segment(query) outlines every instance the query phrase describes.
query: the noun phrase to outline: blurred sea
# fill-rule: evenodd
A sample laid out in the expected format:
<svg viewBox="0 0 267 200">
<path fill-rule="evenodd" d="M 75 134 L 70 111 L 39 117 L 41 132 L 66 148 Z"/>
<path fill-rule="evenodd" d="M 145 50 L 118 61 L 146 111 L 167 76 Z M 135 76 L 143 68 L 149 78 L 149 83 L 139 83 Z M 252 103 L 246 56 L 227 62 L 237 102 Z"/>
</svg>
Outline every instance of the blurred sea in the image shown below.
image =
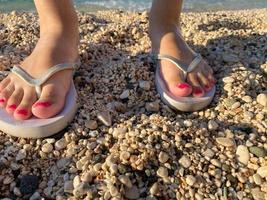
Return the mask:
<svg viewBox="0 0 267 200">
<path fill-rule="evenodd" d="M 207 11 L 224 10 L 228 10 L 260 8 L 267 8 L 267 0 L 184 0 L 184 11 Z M 93 11 L 109 9 L 118 9 L 136 11 L 140 11 L 148 9 L 150 7 L 152 0 L 74 0 L 76 6 L 78 10 L 85 11 Z M 32 0 L 0 0 L 0 11 L 5 12 L 14 10 L 21 11 L 34 11 L 34 5 Z"/>
</svg>

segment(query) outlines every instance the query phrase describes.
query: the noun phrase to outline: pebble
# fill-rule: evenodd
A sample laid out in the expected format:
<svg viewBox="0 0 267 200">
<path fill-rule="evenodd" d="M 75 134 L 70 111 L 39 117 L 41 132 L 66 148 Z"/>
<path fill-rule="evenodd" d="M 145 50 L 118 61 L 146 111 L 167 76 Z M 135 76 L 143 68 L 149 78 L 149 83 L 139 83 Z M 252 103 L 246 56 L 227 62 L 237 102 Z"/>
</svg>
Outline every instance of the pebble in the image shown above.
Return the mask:
<svg viewBox="0 0 267 200">
<path fill-rule="evenodd" d="M 129 188 L 133 187 L 132 186 L 132 183 L 128 176 L 124 175 L 120 175 L 118 178 L 120 182 Z"/>
<path fill-rule="evenodd" d="M 267 156 L 267 153 L 265 149 L 260 147 L 256 147 L 252 146 L 254 147 L 249 147 L 249 152 L 253 154 L 257 157 L 258 157 L 258 158 Z"/>
<path fill-rule="evenodd" d="M 68 144 L 66 140 L 64 139 L 66 138 L 61 138 L 61 139 L 55 142 L 55 148 L 56 150 L 60 150 L 64 149 L 67 145 Z"/>
<path fill-rule="evenodd" d="M 127 89 L 128 90 L 123 91 L 121 95 L 120 94 L 120 99 L 127 99 L 129 97 L 130 93 L 131 92 Z"/>
<path fill-rule="evenodd" d="M 184 155 L 179 159 L 179 163 L 185 168 L 189 168 L 191 165 L 191 160 L 185 155 Z"/>
<path fill-rule="evenodd" d="M 19 150 L 18 154 L 16 156 L 16 161 L 19 161 L 24 159 L 25 157 L 26 159 L 27 153 L 25 149 L 20 149 L 22 150 Z"/>
<path fill-rule="evenodd" d="M 49 143 L 45 143 L 42 147 L 42 151 L 45 153 L 51 153 L 53 150 L 53 145 Z"/>
<path fill-rule="evenodd" d="M 196 180 L 196 178 L 195 177 L 191 175 L 187 175 L 186 179 L 186 183 L 190 186 L 193 186 L 195 184 Z"/>
<path fill-rule="evenodd" d="M 84 195 L 88 192 L 90 192 L 90 188 L 88 183 L 80 183 L 75 189 L 74 187 L 73 194 L 75 197 L 80 197 Z"/>
<path fill-rule="evenodd" d="M 254 100 L 249 96 L 245 96 L 241 99 L 247 103 L 250 103 Z"/>
<path fill-rule="evenodd" d="M 39 200 L 40 198 L 41 197 L 39 192 L 34 192 L 34 194 L 28 199 L 31 200 Z"/>
<path fill-rule="evenodd" d="M 236 153 L 237 160 L 244 165 L 247 165 L 249 161 L 250 157 L 249 152 L 247 147 L 243 145 L 239 145 L 237 148 Z"/>
<path fill-rule="evenodd" d="M 266 178 L 267 176 L 267 166 L 261 166 L 263 167 L 259 167 L 257 170 L 257 174 L 259 174 L 262 178 Z"/>
<path fill-rule="evenodd" d="M 73 182 L 74 181 L 66 181 L 64 184 L 64 192 L 72 194 L 74 189 Z"/>
<path fill-rule="evenodd" d="M 212 149 L 208 149 L 203 152 L 203 156 L 205 156 L 205 158 L 211 159 L 215 154 L 213 150 Z"/>
<path fill-rule="evenodd" d="M 158 112 L 160 108 L 159 104 L 156 100 L 156 102 L 149 102 L 145 104 L 145 107 L 147 111 L 152 112 Z"/>
<path fill-rule="evenodd" d="M 216 142 L 221 145 L 225 147 L 232 147 L 236 144 L 235 143 L 232 139 L 223 137 L 218 137 L 217 139 L 216 137 Z"/>
<path fill-rule="evenodd" d="M 263 94 L 260 94 L 258 95 L 256 100 L 258 101 L 256 102 L 263 106 L 267 107 L 267 94 L 261 93 Z"/>
<path fill-rule="evenodd" d="M 162 151 L 159 153 L 159 160 L 162 164 L 163 163 L 167 162 L 169 158 L 168 154 Z"/>
<path fill-rule="evenodd" d="M 256 174 L 253 175 L 253 179 L 256 185 L 261 185 L 263 181 L 263 180 L 260 175 L 256 173 Z"/>
<path fill-rule="evenodd" d="M 235 109 L 239 108 L 241 104 L 239 103 L 241 102 L 235 102 L 231 107 L 231 109 Z"/>
<path fill-rule="evenodd" d="M 85 126 L 91 130 L 94 130 L 98 128 L 98 126 L 97 121 L 93 120 L 88 120 L 85 122 Z"/>
<path fill-rule="evenodd" d="M 251 190 L 251 195 L 252 195 L 254 200 L 266 200 L 264 192 L 261 192 L 259 188 L 254 188 L 252 189 Z"/>
<path fill-rule="evenodd" d="M 238 56 L 234 54 L 224 53 L 223 52 L 222 57 L 224 62 L 230 63 L 234 63 L 239 62 L 239 60 Z"/>
<path fill-rule="evenodd" d="M 224 77 L 223 80 L 224 83 L 233 83 L 235 81 L 234 78 L 230 77 Z"/>
<path fill-rule="evenodd" d="M 151 88 L 150 83 L 149 81 L 140 81 L 139 83 L 139 87 L 147 91 L 150 90 L 150 86 Z"/>
<path fill-rule="evenodd" d="M 37 190 L 39 182 L 39 178 L 37 176 L 31 175 L 24 175 L 26 176 L 22 176 L 20 180 L 20 184 L 19 188 L 21 193 L 23 194 L 27 194 L 34 193 L 36 189 Z"/>
<path fill-rule="evenodd" d="M 219 126 L 214 120 L 210 120 L 208 123 L 208 129 L 211 130 L 217 130 Z"/>
<path fill-rule="evenodd" d="M 99 120 L 100 121 L 106 126 L 110 126 L 112 125 L 112 121 L 110 112 L 108 111 L 103 111 L 105 112 L 101 112 L 97 114 L 97 117 Z"/>
<path fill-rule="evenodd" d="M 149 190 L 152 195 L 157 195 L 159 191 L 159 186 L 157 182 L 155 183 L 151 186 L 150 190 Z"/>
<path fill-rule="evenodd" d="M 129 188 L 129 187 L 125 189 L 125 197 L 128 199 L 138 199 L 140 198 L 140 194 L 139 190 L 136 186 L 132 186 L 132 187 Z"/>
<path fill-rule="evenodd" d="M 159 167 L 157 171 L 157 175 L 160 177 L 164 178 L 168 177 L 168 171 L 166 167 Z"/>
</svg>

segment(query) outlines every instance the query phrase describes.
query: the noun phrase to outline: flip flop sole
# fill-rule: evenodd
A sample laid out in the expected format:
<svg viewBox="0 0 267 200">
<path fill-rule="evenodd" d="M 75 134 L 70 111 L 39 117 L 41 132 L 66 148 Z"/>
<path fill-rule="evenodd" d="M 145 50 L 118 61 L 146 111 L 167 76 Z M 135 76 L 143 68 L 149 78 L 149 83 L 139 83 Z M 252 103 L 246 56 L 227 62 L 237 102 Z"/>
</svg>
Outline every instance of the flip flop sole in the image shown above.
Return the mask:
<svg viewBox="0 0 267 200">
<path fill-rule="evenodd" d="M 211 91 L 210 91 L 204 95 L 206 96 L 198 98 L 194 97 L 178 97 L 169 92 L 165 85 L 165 84 L 160 75 L 159 67 L 158 66 L 156 70 L 155 81 L 157 90 L 163 102 L 174 109 L 186 112 L 191 112 L 200 110 L 208 106 L 211 102 L 214 96 L 216 91 L 216 87 L 214 86 Z"/>
<path fill-rule="evenodd" d="M 64 129 L 73 119 L 76 113 L 78 107 L 77 102 L 77 93 L 74 84 L 72 83 L 69 91 L 66 97 L 65 105 L 62 111 L 57 115 L 51 118 L 45 119 L 40 119 L 35 117 L 25 120 L 16 120 L 3 109 L 0 109 L 0 130 L 12 136 L 24 138 L 42 138 L 50 136 L 55 134 Z"/>
</svg>

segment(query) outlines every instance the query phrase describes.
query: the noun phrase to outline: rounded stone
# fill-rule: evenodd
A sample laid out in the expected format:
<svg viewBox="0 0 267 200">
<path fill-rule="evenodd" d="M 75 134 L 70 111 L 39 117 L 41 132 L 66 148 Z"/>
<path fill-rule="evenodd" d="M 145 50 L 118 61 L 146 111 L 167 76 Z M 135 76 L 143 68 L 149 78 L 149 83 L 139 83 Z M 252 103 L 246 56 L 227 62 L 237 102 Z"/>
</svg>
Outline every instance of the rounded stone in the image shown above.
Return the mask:
<svg viewBox="0 0 267 200">
<path fill-rule="evenodd" d="M 216 124 L 218 123 L 213 120 L 210 120 L 208 123 L 208 129 L 211 130 L 217 130 L 219 126 L 220 125 Z"/>
<path fill-rule="evenodd" d="M 45 143 L 42 147 L 42 151 L 45 153 L 49 153 L 53 151 L 53 145 L 49 143 Z"/>
<path fill-rule="evenodd" d="M 259 174 L 262 178 L 266 178 L 267 176 L 267 166 L 263 166 L 257 169 L 257 174 Z"/>
<path fill-rule="evenodd" d="M 120 175 L 118 178 L 120 182 L 129 188 L 132 187 L 132 183 L 129 177 L 125 175 Z"/>
<path fill-rule="evenodd" d="M 186 183 L 190 186 L 193 186 L 195 184 L 196 180 L 196 178 L 195 177 L 191 175 L 187 175 L 186 179 Z"/>
<path fill-rule="evenodd" d="M 129 187 L 125 189 L 125 197 L 128 199 L 134 199 L 132 200 L 138 199 L 140 198 L 140 194 L 139 190 L 136 186 L 132 186 L 132 187 L 129 188 Z"/>
<path fill-rule="evenodd" d="M 168 171 L 166 167 L 159 167 L 157 171 L 157 174 L 158 176 L 163 178 L 168 177 Z"/>
<path fill-rule="evenodd" d="M 88 120 L 85 122 L 85 126 L 91 130 L 94 130 L 98 128 L 98 126 L 97 121 L 93 120 Z"/>
<path fill-rule="evenodd" d="M 267 94 L 261 93 L 263 94 L 260 94 L 258 95 L 256 100 L 258 101 L 256 102 L 263 106 L 267 106 Z"/>
<path fill-rule="evenodd" d="M 67 140 L 66 142 L 65 138 L 63 138 L 59 140 L 55 143 L 55 148 L 56 150 L 60 150 L 64 149 L 67 145 Z"/>
<path fill-rule="evenodd" d="M 162 151 L 159 153 L 159 160 L 162 164 L 163 163 L 167 162 L 169 158 L 168 154 Z"/>
<path fill-rule="evenodd" d="M 227 147 L 233 147 L 235 144 L 233 140 L 233 139 L 221 137 L 217 137 L 219 138 L 216 138 L 216 142 L 221 145 Z"/>
<path fill-rule="evenodd" d="M 236 153 L 237 160 L 244 165 L 247 165 L 249 161 L 250 157 L 250 155 L 247 147 L 243 145 L 239 145 L 237 148 Z"/>
<path fill-rule="evenodd" d="M 184 155 L 179 159 L 179 163 L 185 168 L 189 168 L 190 167 L 192 162 L 191 161 L 186 155 Z"/>
</svg>

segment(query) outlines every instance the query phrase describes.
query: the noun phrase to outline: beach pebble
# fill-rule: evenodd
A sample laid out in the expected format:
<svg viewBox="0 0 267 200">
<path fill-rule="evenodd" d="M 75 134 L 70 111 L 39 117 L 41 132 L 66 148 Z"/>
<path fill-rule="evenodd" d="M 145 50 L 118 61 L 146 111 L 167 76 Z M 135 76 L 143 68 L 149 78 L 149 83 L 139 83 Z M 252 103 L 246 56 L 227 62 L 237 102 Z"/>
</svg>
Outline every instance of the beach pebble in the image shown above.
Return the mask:
<svg viewBox="0 0 267 200">
<path fill-rule="evenodd" d="M 140 81 L 139 83 L 139 87 L 143 89 L 148 91 L 149 89 L 150 91 L 150 82 L 148 81 Z"/>
<path fill-rule="evenodd" d="M 263 157 L 267 156 L 267 152 L 264 148 L 260 147 L 256 147 L 252 146 L 254 147 L 249 147 L 249 152 L 253 154 L 257 157 L 260 158 L 258 157 Z"/>
<path fill-rule="evenodd" d="M 193 186 L 195 184 L 196 180 L 196 178 L 195 177 L 191 175 L 187 175 L 186 179 L 186 183 L 190 186 Z"/>
<path fill-rule="evenodd" d="M 156 100 L 155 102 L 149 102 L 145 104 L 145 107 L 147 111 L 152 112 L 158 112 L 160 108 L 159 104 Z"/>
<path fill-rule="evenodd" d="M 159 191 L 159 186 L 157 182 L 155 183 L 151 186 L 150 190 L 149 190 L 152 195 L 157 195 Z"/>
<path fill-rule="evenodd" d="M 261 189 L 257 188 L 254 188 L 252 189 L 251 190 L 251 195 L 252 195 L 254 200 L 266 200 L 265 195 L 265 193 L 259 190 Z"/>
<path fill-rule="evenodd" d="M 245 96 L 241 99 L 247 103 L 250 103 L 254 100 L 249 96 Z"/>
<path fill-rule="evenodd" d="M 191 160 L 185 155 L 184 155 L 179 159 L 179 163 L 185 168 L 187 168 L 191 166 Z"/>
<path fill-rule="evenodd" d="M 80 197 L 84 195 L 89 192 L 90 192 L 90 188 L 88 183 L 80 183 L 75 189 L 74 187 L 73 194 L 75 197 Z"/>
<path fill-rule="evenodd" d="M 159 153 L 159 161 L 162 163 L 168 162 L 167 161 L 169 158 L 168 154 L 162 151 Z"/>
<path fill-rule="evenodd" d="M 20 186 L 19 188 L 21 193 L 24 194 L 28 194 L 33 193 L 37 190 L 39 182 L 39 178 L 37 176 L 31 175 L 24 175 L 26 176 L 22 176 L 20 180 Z"/>
<path fill-rule="evenodd" d="M 217 139 L 216 137 L 216 142 L 221 145 L 225 147 L 232 147 L 236 144 L 235 143 L 232 139 L 223 137 L 218 137 Z"/>
<path fill-rule="evenodd" d="M 107 126 L 111 126 L 112 124 L 112 120 L 111 115 L 109 111 L 104 111 L 99 113 L 98 112 L 97 117 L 99 120 L 100 121 L 105 125 Z"/>
<path fill-rule="evenodd" d="M 65 138 L 61 138 L 61 139 L 55 142 L 55 148 L 56 150 L 60 150 L 64 149 L 67 145 L 67 140 L 66 142 Z"/>
<path fill-rule="evenodd" d="M 219 126 L 214 120 L 210 120 L 208 123 L 208 129 L 211 130 L 217 130 Z"/>
<path fill-rule="evenodd" d="M 28 199 L 31 200 L 39 200 L 40 198 L 40 193 L 38 192 L 34 192 L 34 194 Z"/>
<path fill-rule="evenodd" d="M 259 174 L 262 178 L 266 178 L 267 176 L 267 166 L 263 166 L 257 169 L 257 174 Z"/>
<path fill-rule="evenodd" d="M 266 107 L 267 105 L 267 94 L 261 93 L 263 94 L 260 94 L 258 95 L 256 101 L 257 99 L 257 103 L 259 103 L 261 105 Z"/>
<path fill-rule="evenodd" d="M 26 159 L 27 153 L 25 149 L 20 149 L 22 150 L 19 150 L 18 154 L 16 156 L 16 161 L 23 160 L 25 157 Z"/>
<path fill-rule="evenodd" d="M 239 103 L 241 102 L 235 102 L 231 107 L 231 109 L 235 109 L 239 108 L 241 104 Z"/>
<path fill-rule="evenodd" d="M 239 61 L 239 59 L 237 55 L 228 53 L 223 53 L 222 56 L 224 62 L 231 63 L 235 63 Z"/>
<path fill-rule="evenodd" d="M 212 149 L 208 149 L 203 152 L 203 156 L 205 156 L 205 158 L 211 159 L 215 154 L 213 150 Z"/>
<path fill-rule="evenodd" d="M 53 145 L 49 143 L 45 143 L 42 147 L 42 151 L 45 153 L 49 153 L 53 151 Z"/>
<path fill-rule="evenodd" d="M 74 181 L 66 181 L 64 184 L 64 192 L 67 193 L 71 193 L 72 194 L 74 189 L 73 182 Z"/>
<path fill-rule="evenodd" d="M 129 188 L 129 187 L 125 189 L 125 197 L 128 199 L 138 199 L 140 198 L 140 194 L 139 190 L 136 186 L 132 186 L 132 187 Z"/>
<path fill-rule="evenodd" d="M 129 188 L 133 187 L 132 186 L 132 183 L 128 176 L 124 175 L 120 175 L 118 178 L 120 182 Z"/>
<path fill-rule="evenodd" d="M 127 99 L 129 97 L 130 93 L 131 92 L 127 89 L 128 90 L 124 90 L 122 93 L 121 92 L 120 99 Z"/>
<path fill-rule="evenodd" d="M 85 126 L 91 130 L 94 130 L 98 128 L 98 126 L 97 121 L 93 120 L 88 120 L 85 122 Z"/>
<path fill-rule="evenodd" d="M 253 179 L 255 184 L 260 185 L 261 185 L 263 181 L 262 177 L 258 174 L 257 173 L 253 175 Z"/>
<path fill-rule="evenodd" d="M 157 171 L 157 174 L 158 176 L 163 178 L 168 177 L 168 171 L 166 167 L 159 167 Z"/>
<path fill-rule="evenodd" d="M 243 145 L 239 145 L 237 148 L 236 153 L 237 160 L 241 163 L 245 165 L 247 165 L 250 158 L 249 152 L 247 147 Z"/>
<path fill-rule="evenodd" d="M 224 77 L 223 80 L 224 83 L 233 83 L 235 81 L 234 78 L 230 77 Z"/>
</svg>

